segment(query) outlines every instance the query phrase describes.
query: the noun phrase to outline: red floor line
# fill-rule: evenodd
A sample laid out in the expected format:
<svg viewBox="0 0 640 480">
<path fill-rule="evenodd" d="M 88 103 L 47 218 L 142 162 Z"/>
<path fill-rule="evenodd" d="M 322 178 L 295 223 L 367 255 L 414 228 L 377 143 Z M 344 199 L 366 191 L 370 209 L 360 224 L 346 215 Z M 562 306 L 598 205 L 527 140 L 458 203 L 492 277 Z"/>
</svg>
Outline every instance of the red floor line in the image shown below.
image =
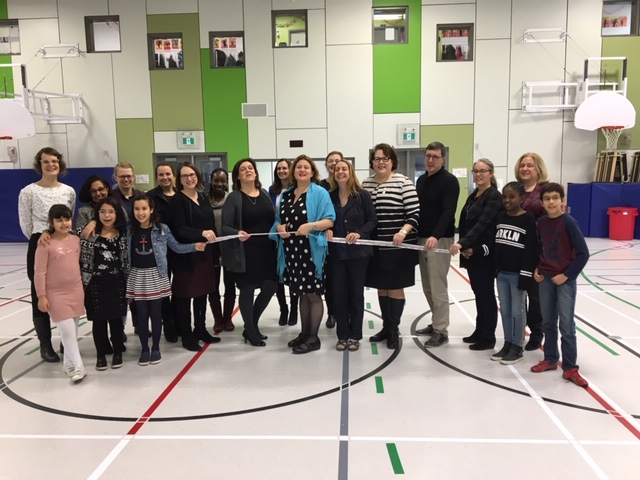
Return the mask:
<svg viewBox="0 0 640 480">
<path fill-rule="evenodd" d="M 16 301 L 18 301 L 30 296 L 32 294 L 28 293 L 20 297 L 15 298 L 5 302 L 5 303 L 0 304 L 0 307 L 2 307 L 10 304 Z"/>
</svg>

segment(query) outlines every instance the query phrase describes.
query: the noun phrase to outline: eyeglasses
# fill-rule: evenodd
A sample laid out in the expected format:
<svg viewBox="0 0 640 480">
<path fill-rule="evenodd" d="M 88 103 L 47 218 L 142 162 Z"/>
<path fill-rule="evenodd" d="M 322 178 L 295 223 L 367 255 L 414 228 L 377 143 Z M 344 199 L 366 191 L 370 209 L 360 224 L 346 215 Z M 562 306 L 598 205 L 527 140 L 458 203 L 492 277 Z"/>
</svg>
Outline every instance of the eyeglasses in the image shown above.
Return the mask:
<svg viewBox="0 0 640 480">
<path fill-rule="evenodd" d="M 373 163 L 388 163 L 390 160 L 390 158 L 385 156 L 386 157 L 374 157 L 373 159 Z"/>
<path fill-rule="evenodd" d="M 491 172 L 494 170 L 480 169 L 473 169 L 472 172 L 475 176 L 475 174 L 479 174 L 483 175 L 489 172 Z"/>
<path fill-rule="evenodd" d="M 108 189 L 105 187 L 99 187 L 101 188 L 89 190 L 89 193 L 90 195 L 94 195 L 98 193 L 103 193 Z"/>
<path fill-rule="evenodd" d="M 61 162 L 57 159 L 52 159 L 54 160 L 41 160 L 40 164 L 41 163 L 43 165 L 56 165 L 60 163 Z"/>
<path fill-rule="evenodd" d="M 97 212 L 101 215 L 114 215 L 116 213 L 115 210 L 102 210 L 102 209 Z"/>
<path fill-rule="evenodd" d="M 133 176 L 131 175 L 120 175 L 116 177 L 121 180 L 132 180 L 133 178 Z"/>
<path fill-rule="evenodd" d="M 198 176 L 194 173 L 189 173 L 191 174 L 181 174 L 180 177 L 182 179 L 192 179 L 197 177 Z"/>
<path fill-rule="evenodd" d="M 425 154 L 425 159 L 429 160 L 433 159 L 434 160 L 438 160 L 444 158 L 441 156 L 430 154 Z"/>
</svg>

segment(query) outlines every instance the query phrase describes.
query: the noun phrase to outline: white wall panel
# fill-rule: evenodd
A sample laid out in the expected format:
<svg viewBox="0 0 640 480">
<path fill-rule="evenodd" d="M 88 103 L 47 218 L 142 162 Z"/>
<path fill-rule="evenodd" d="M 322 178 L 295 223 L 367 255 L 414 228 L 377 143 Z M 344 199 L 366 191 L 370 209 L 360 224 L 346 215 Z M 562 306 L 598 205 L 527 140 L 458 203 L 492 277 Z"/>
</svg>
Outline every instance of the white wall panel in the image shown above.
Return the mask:
<svg viewBox="0 0 640 480">
<path fill-rule="evenodd" d="M 305 154 L 312 158 L 324 158 L 328 152 L 327 139 L 327 129 L 280 129 L 276 130 L 277 142 L 277 153 L 276 158 L 288 158 L 292 159 L 302 154 Z M 291 148 L 288 143 L 292 140 L 303 140 L 303 148 Z"/>
<path fill-rule="evenodd" d="M 243 12 L 243 1 L 235 0 L 216 0 L 215 2 L 210 0 L 199 0 L 199 11 L 200 41 L 200 48 L 209 48 L 209 32 L 214 31 L 244 31 Z M 251 3 L 246 0 L 245 3 Z"/>
<path fill-rule="evenodd" d="M 325 9 L 325 0 L 272 0 L 272 10 L 286 10 L 309 9 Z M 249 0 L 249 4 L 250 3 L 255 0 Z"/>
<path fill-rule="evenodd" d="M 274 48 L 276 123 L 276 129 L 309 128 L 326 128 L 326 115 L 327 111 L 326 100 L 326 75 L 324 11 L 310 10 L 308 14 L 308 48 Z"/>
<path fill-rule="evenodd" d="M 33 165 L 35 154 L 42 148 L 46 146 L 54 148 L 62 154 L 65 159 L 68 167 L 73 168 L 79 166 L 69 159 L 68 152 L 67 136 L 65 131 L 61 133 L 49 133 L 37 134 L 33 137 L 18 140 L 19 150 L 19 159 L 18 168 L 23 169 L 33 169 Z"/>
<path fill-rule="evenodd" d="M 371 44 L 372 40 L 372 0 L 326 0 L 326 41 L 327 45 L 350 44 Z"/>
<path fill-rule="evenodd" d="M 87 52 L 84 17 L 92 15 L 108 15 L 108 9 L 107 0 L 66 0 L 59 3 L 59 17 L 60 43 L 66 44 L 73 43 L 79 43 L 80 51 Z M 85 53 L 81 57 L 89 55 Z"/>
<path fill-rule="evenodd" d="M 205 140 L 204 131 L 192 131 L 196 144 L 200 147 L 185 149 L 177 149 L 177 133 L 174 131 L 170 132 L 164 131 L 156 131 L 154 134 L 154 152 L 159 153 L 182 153 L 184 154 L 199 153 L 205 152 Z"/>
<path fill-rule="evenodd" d="M 499 39 L 497 40 L 477 40 L 476 45 L 476 69 L 474 121 L 474 158 L 486 157 L 492 160 L 495 165 L 507 165 L 507 143 L 509 124 L 509 54 L 511 43 L 509 39 Z"/>
<path fill-rule="evenodd" d="M 475 25 L 475 36 L 477 40 L 484 39 L 511 38 L 511 0 L 477 0 L 477 21 Z"/>
<path fill-rule="evenodd" d="M 541 155 L 548 167 L 550 179 L 558 181 L 561 175 L 563 122 L 561 113 L 529 114 L 510 110 L 510 125 L 508 145 L 508 170 L 510 179 L 514 179 L 513 170 L 516 162 L 521 155 L 526 152 L 535 152 Z"/>
<path fill-rule="evenodd" d="M 380 143 L 387 143 L 395 147 L 397 143 L 397 124 L 420 124 L 420 114 L 416 113 L 405 113 L 403 114 L 377 114 L 373 115 L 373 122 L 374 126 L 373 135 L 373 141 L 369 148 L 373 148 L 374 145 Z M 369 153 L 367 149 L 366 153 L 367 157 L 367 166 Z"/>
<path fill-rule="evenodd" d="M 475 4 L 477 0 L 422 0 L 422 5 L 438 5 L 459 4 Z"/>
<path fill-rule="evenodd" d="M 561 170 L 559 179 L 565 186 L 568 182 L 577 183 L 591 182 L 594 175 L 598 133 L 594 132 L 576 129 L 572 122 L 563 122 L 563 138 L 562 161 Z"/>
<path fill-rule="evenodd" d="M 112 59 L 116 118 L 152 118 L 152 111 L 148 62 L 146 18 L 145 5 L 140 2 L 132 2 L 128 0 L 109 0 L 110 15 L 120 15 L 121 52 L 111 54 Z"/>
<path fill-rule="evenodd" d="M 601 2 L 587 2 L 576 0 L 568 0 L 567 31 L 569 37 L 567 41 L 566 66 L 567 72 L 564 80 L 568 82 L 582 81 L 584 76 L 584 61 L 586 57 L 601 57 L 601 47 L 602 41 L 601 30 L 602 7 Z M 591 72 L 596 78 L 600 64 L 592 64 Z"/>
<path fill-rule="evenodd" d="M 373 74 L 372 45 L 367 45 L 327 46 L 327 118 L 328 150 L 340 150 L 345 156 L 355 157 L 357 166 L 367 165 L 368 157 L 368 149 L 373 146 Z"/>
<path fill-rule="evenodd" d="M 56 18 L 58 14 L 57 0 L 32 0 L 28 1 L 24 0 L 7 0 L 8 14 L 9 18 L 13 19 L 42 18 Z"/>
<path fill-rule="evenodd" d="M 465 5 L 422 6 L 422 53 L 421 76 L 422 80 L 421 91 L 421 125 L 469 124 L 473 122 L 474 82 L 474 67 L 475 61 L 453 62 L 436 62 L 436 25 L 443 23 L 475 23 L 475 3 Z"/>
<path fill-rule="evenodd" d="M 168 14 L 191 13 L 198 13 L 198 0 L 146 0 L 147 14 Z"/>
<path fill-rule="evenodd" d="M 268 115 L 275 115 L 274 82 L 274 68 L 272 38 L 270 23 L 270 0 L 252 0 L 244 2 L 245 42 L 247 54 L 247 63 L 245 67 L 247 90 L 247 103 L 266 103 Z"/>
<path fill-rule="evenodd" d="M 512 21 L 511 79 L 510 84 L 510 109 L 521 109 L 522 81 L 564 81 L 565 42 L 553 43 L 523 43 L 524 30 L 531 28 L 560 28 L 565 27 L 567 14 L 566 3 L 555 0 L 538 0 L 534 2 L 527 0 L 513 0 Z"/>
<path fill-rule="evenodd" d="M 275 117 L 268 117 L 266 118 L 252 118 L 248 119 L 249 153 L 250 157 L 258 159 L 277 159 L 276 140 Z"/>
</svg>

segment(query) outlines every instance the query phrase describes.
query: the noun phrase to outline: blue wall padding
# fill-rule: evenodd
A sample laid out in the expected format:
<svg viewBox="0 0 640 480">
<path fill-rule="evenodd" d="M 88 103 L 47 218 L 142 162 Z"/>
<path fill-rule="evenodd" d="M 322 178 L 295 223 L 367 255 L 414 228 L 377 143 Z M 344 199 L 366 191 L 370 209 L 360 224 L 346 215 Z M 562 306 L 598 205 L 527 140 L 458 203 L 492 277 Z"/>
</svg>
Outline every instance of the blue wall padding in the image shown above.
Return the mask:
<svg viewBox="0 0 640 480">
<path fill-rule="evenodd" d="M 569 183 L 567 187 L 567 200 L 568 212 L 579 224 L 583 236 L 590 237 L 591 233 L 590 219 L 591 215 L 591 183 L 585 184 Z"/>
</svg>

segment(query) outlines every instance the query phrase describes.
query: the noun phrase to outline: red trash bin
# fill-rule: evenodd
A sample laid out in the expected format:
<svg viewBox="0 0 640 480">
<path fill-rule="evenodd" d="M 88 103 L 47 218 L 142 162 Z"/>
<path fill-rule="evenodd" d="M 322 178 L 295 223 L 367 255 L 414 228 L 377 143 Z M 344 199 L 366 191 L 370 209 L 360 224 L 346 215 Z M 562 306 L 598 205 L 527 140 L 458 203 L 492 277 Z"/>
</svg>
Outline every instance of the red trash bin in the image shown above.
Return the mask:
<svg viewBox="0 0 640 480">
<path fill-rule="evenodd" d="M 633 238 L 635 225 L 635 217 L 638 216 L 638 209 L 631 207 L 610 207 L 607 212 L 610 218 L 609 227 L 609 238 L 613 240 L 632 240 Z"/>
</svg>

